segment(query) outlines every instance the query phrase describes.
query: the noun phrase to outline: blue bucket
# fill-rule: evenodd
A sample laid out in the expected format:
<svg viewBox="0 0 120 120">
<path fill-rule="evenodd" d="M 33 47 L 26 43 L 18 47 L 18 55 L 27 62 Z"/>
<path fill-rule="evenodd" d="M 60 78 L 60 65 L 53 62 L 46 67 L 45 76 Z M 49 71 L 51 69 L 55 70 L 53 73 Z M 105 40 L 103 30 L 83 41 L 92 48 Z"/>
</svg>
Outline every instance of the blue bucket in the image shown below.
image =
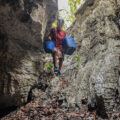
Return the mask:
<svg viewBox="0 0 120 120">
<path fill-rule="evenodd" d="M 45 40 L 45 52 L 48 53 L 52 53 L 53 52 L 55 47 L 55 43 L 51 40 L 47 40 L 46 42 Z"/>
<path fill-rule="evenodd" d="M 72 55 L 73 53 L 76 49 L 76 45 L 74 39 L 71 37 L 65 37 L 62 43 L 63 47 L 63 49 L 64 53 L 68 55 Z"/>
</svg>

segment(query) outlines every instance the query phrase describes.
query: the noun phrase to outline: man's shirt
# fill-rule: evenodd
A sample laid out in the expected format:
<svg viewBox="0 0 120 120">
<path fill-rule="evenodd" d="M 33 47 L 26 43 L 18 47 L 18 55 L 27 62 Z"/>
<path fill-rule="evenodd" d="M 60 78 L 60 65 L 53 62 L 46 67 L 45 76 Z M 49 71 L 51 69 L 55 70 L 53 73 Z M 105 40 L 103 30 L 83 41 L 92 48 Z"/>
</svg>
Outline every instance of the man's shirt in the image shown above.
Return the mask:
<svg viewBox="0 0 120 120">
<path fill-rule="evenodd" d="M 60 30 L 58 33 L 57 28 L 53 28 L 52 30 L 51 28 L 50 36 L 52 40 L 53 40 L 56 45 L 56 47 L 62 50 L 62 42 L 65 36 L 66 36 L 66 32 L 64 30 Z"/>
</svg>

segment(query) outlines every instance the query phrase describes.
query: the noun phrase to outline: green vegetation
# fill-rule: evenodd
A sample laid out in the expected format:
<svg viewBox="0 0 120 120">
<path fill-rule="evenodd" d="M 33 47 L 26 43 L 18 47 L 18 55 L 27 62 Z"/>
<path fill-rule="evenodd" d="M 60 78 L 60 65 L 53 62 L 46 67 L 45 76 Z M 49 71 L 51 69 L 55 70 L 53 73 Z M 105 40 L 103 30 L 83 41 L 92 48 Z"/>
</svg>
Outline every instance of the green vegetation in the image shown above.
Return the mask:
<svg viewBox="0 0 120 120">
<path fill-rule="evenodd" d="M 74 15 L 77 10 L 79 7 L 81 3 L 82 2 L 86 0 L 68 0 L 69 10 L 69 11 L 63 9 L 58 11 L 58 13 L 59 11 L 58 16 L 63 18 L 65 20 L 65 26 L 64 25 L 63 29 L 67 29 L 68 25 L 69 24 L 66 24 L 67 23 L 72 24 L 73 23 L 75 19 L 75 15 Z"/>
<path fill-rule="evenodd" d="M 55 66 L 51 63 L 46 63 L 44 67 L 45 70 L 50 73 L 53 72 L 53 67 Z"/>
<path fill-rule="evenodd" d="M 79 69 L 81 65 L 81 62 L 85 61 L 83 60 L 85 59 L 81 57 L 79 53 L 77 56 L 77 64 L 78 62 L 77 67 Z"/>
<path fill-rule="evenodd" d="M 68 24 L 70 24 L 74 22 L 75 18 L 74 14 L 77 10 L 81 3 L 82 2 L 86 0 L 68 0 L 69 10 L 68 11 L 64 9 L 60 9 L 58 12 L 58 17 L 63 18 L 65 21 L 65 25 L 64 23 L 63 30 L 64 30 L 68 28 Z M 52 23 L 52 28 L 55 27 L 57 27 L 57 19 L 56 21 L 54 21 L 53 25 Z"/>
<path fill-rule="evenodd" d="M 68 3 L 70 7 L 70 13 L 68 17 L 69 17 L 70 22 L 73 22 L 75 19 L 74 13 L 75 13 L 79 6 L 82 0 L 69 0 Z"/>
</svg>

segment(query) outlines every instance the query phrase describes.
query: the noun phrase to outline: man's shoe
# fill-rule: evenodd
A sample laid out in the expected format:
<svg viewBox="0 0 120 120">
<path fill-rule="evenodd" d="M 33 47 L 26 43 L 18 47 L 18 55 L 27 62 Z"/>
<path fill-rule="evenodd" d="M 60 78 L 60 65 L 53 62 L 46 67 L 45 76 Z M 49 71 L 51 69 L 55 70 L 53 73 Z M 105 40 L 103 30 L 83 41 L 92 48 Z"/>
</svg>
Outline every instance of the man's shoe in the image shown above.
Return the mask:
<svg viewBox="0 0 120 120">
<path fill-rule="evenodd" d="M 54 67 L 54 72 L 58 72 L 60 70 L 56 67 Z"/>
<path fill-rule="evenodd" d="M 62 76 L 59 70 L 58 73 L 56 74 L 59 78 L 60 77 Z"/>
</svg>

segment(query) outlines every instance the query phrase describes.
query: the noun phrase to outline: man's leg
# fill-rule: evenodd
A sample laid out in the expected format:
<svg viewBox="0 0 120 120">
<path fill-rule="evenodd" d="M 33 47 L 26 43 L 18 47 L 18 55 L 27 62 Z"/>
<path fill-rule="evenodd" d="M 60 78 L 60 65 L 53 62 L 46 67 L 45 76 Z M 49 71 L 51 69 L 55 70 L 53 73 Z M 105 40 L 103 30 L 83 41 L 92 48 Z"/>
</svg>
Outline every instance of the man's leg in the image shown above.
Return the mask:
<svg viewBox="0 0 120 120">
<path fill-rule="evenodd" d="M 61 51 L 61 57 L 59 59 L 59 70 L 60 72 L 63 64 L 64 58 L 64 54 L 61 50 L 60 53 Z"/>
<path fill-rule="evenodd" d="M 57 67 L 57 55 L 55 51 L 53 54 L 53 61 L 54 67 Z"/>
<path fill-rule="evenodd" d="M 64 59 L 65 58 L 59 58 L 59 71 L 61 71 L 62 66 Z"/>
</svg>

